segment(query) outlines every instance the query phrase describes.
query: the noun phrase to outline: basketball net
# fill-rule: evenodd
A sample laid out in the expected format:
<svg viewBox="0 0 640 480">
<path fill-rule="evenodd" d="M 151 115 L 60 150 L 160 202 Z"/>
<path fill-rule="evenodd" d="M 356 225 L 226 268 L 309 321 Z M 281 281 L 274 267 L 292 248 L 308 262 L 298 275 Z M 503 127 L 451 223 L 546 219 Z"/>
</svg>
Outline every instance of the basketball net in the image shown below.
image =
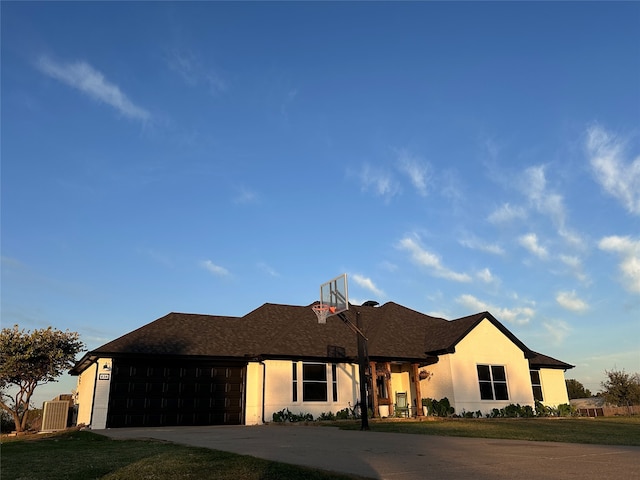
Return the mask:
<svg viewBox="0 0 640 480">
<path fill-rule="evenodd" d="M 312 306 L 312 308 L 316 315 L 318 320 L 318 324 L 326 324 L 326 320 L 328 316 L 335 313 L 336 307 L 323 304 L 317 304 Z"/>
</svg>

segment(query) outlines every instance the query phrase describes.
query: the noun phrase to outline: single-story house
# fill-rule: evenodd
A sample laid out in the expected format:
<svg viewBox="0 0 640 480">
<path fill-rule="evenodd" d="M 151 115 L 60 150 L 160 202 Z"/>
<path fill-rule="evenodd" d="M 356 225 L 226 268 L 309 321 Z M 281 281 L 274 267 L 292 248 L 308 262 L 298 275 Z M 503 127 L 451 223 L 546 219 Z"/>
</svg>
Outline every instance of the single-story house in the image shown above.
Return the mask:
<svg viewBox="0 0 640 480">
<path fill-rule="evenodd" d="M 85 354 L 69 373 L 79 376 L 75 398 L 79 406 L 77 422 L 96 428 L 179 425 L 258 424 L 271 421 L 273 413 L 287 408 L 294 413 L 309 413 L 315 416 L 354 407 L 361 397 L 356 334 L 337 316 L 330 317 L 325 324 L 319 324 L 311 307 L 266 303 L 242 317 L 171 313 Z M 392 302 L 379 306 L 368 302 L 361 306 L 351 305 L 346 314 L 352 319 L 357 315 L 368 346 L 368 402 L 375 416 L 393 415 L 399 399 L 406 400 L 410 415 L 422 415 L 421 398 L 441 399 L 446 396 L 457 413 L 481 411 L 485 414 L 510 404 L 533 405 L 537 399 L 550 407 L 569 402 L 563 373 L 573 366 L 529 349 L 488 311 L 450 321 L 426 315 Z"/>
</svg>

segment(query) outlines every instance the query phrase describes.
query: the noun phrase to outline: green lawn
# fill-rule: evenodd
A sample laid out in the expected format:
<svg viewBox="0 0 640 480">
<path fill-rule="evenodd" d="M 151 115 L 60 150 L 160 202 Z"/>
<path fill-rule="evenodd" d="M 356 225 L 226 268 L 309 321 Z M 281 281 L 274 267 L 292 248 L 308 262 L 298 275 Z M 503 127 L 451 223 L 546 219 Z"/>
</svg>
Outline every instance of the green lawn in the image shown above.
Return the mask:
<svg viewBox="0 0 640 480">
<path fill-rule="evenodd" d="M 87 431 L 70 431 L 57 434 L 3 438 L 1 474 L 2 480 L 168 480 L 183 479 L 206 480 L 213 479 L 228 480 L 285 480 L 290 479 L 321 480 L 353 479 L 358 477 L 336 474 L 224 452 L 157 441 L 115 440 Z M 640 446 L 640 417 L 482 419 L 431 419 L 423 421 L 374 420 L 370 422 L 371 432 L 385 432 L 562 442 Z M 356 421 L 326 422 L 344 429 L 360 429 L 360 423 Z"/>
<path fill-rule="evenodd" d="M 596 418 L 574 417 L 473 419 L 455 418 L 431 418 L 425 421 L 391 420 L 370 421 L 371 431 L 435 435 L 526 440 L 595 444 L 640 446 L 640 415 L 631 417 L 600 417 Z M 360 422 L 344 422 L 339 427 L 346 429 L 360 429 Z"/>
<path fill-rule="evenodd" d="M 174 480 L 179 479 L 210 480 L 292 480 L 296 479 L 315 480 L 340 480 L 355 479 L 359 477 L 337 474 L 208 449 L 183 446 L 165 442 L 132 440 L 114 440 L 86 431 L 73 431 L 47 436 L 17 437 L 6 442 L 3 438 L 1 474 L 2 480 L 152 480 Z"/>
</svg>

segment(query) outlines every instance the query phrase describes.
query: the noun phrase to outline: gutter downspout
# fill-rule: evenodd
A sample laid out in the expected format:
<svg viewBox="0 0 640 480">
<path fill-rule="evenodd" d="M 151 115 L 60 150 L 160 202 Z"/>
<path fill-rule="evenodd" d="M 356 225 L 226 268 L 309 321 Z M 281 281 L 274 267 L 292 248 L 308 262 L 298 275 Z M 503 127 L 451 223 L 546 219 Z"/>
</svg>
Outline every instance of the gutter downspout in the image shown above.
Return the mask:
<svg viewBox="0 0 640 480">
<path fill-rule="evenodd" d="M 97 387 L 97 383 L 99 370 L 99 358 L 97 358 L 94 362 L 96 366 L 96 370 L 94 378 L 93 390 L 92 394 L 91 407 L 90 420 L 89 427 L 92 428 L 95 400 L 95 396 Z"/>
<path fill-rule="evenodd" d="M 265 403 L 266 381 L 266 365 L 263 360 L 260 360 L 259 363 L 262 367 L 263 370 L 262 389 L 261 414 L 261 420 L 264 425 L 265 423 Z"/>
</svg>

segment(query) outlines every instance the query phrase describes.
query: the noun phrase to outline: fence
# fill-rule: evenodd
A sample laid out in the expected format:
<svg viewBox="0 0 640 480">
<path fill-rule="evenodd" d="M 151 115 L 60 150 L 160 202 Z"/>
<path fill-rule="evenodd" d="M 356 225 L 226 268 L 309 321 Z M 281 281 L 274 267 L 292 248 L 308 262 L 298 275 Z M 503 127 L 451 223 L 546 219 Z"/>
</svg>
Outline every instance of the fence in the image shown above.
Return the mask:
<svg viewBox="0 0 640 480">
<path fill-rule="evenodd" d="M 606 416 L 629 415 L 640 415 L 640 405 L 633 405 L 626 407 L 601 407 L 583 408 L 579 408 L 578 411 L 581 416 L 595 417 Z"/>
</svg>

